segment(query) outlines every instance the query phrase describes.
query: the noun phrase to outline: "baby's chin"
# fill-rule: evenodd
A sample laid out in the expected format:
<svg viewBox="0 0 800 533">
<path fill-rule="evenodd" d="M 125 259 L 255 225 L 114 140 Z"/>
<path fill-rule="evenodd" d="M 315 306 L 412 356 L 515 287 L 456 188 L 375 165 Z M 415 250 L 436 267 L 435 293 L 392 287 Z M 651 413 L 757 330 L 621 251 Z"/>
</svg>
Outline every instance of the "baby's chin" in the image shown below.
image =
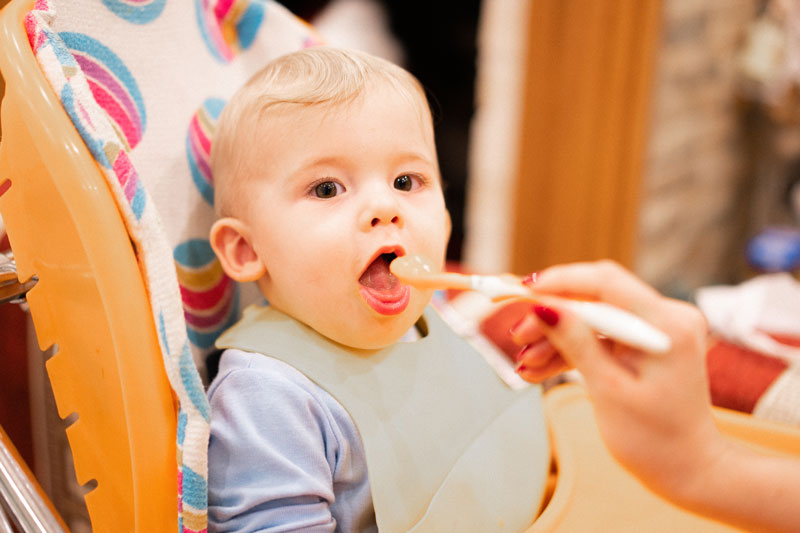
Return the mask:
<svg viewBox="0 0 800 533">
<path fill-rule="evenodd" d="M 353 349 L 364 350 L 376 350 L 385 348 L 396 343 L 415 325 L 422 313 L 421 311 L 416 315 L 408 314 L 408 316 L 394 317 L 390 320 L 384 320 L 376 321 L 374 327 L 370 327 L 368 331 L 350 331 L 346 329 L 338 329 L 327 331 L 322 328 L 313 328 L 319 333 L 337 343 Z"/>
<path fill-rule="evenodd" d="M 313 306 L 303 305 L 294 306 L 289 302 L 282 302 L 277 298 L 270 299 L 270 305 L 301 322 L 330 340 L 349 348 L 361 350 L 376 350 L 385 348 L 398 342 L 418 321 L 433 295 L 433 290 L 419 291 L 413 288 L 409 303 L 403 311 L 394 315 L 383 315 L 373 310 L 361 298 L 349 300 L 338 313 L 333 313 L 329 310 L 322 310 L 318 304 Z"/>
<path fill-rule="evenodd" d="M 413 297 L 408 307 L 400 314 L 388 316 L 381 315 L 365 307 L 354 314 L 359 316 L 352 320 L 345 320 L 336 324 L 326 321 L 316 324 L 311 321 L 305 322 L 320 334 L 337 343 L 353 349 L 366 350 L 376 350 L 388 347 L 396 343 L 417 323 L 430 299 L 418 294 Z"/>
</svg>

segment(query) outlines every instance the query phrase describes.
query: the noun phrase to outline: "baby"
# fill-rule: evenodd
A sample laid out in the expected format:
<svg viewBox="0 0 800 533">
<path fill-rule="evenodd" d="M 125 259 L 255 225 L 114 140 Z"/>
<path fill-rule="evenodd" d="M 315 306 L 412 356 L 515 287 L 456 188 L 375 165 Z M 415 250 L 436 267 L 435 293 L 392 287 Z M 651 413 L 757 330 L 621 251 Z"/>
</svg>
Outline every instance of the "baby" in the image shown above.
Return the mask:
<svg viewBox="0 0 800 533">
<path fill-rule="evenodd" d="M 548 461 L 547 438 L 536 386 L 520 392 L 510 390 L 468 344 L 451 332 L 428 306 L 432 293 L 402 284 L 388 271 L 392 258 L 414 253 L 433 258 L 442 266 L 450 229 L 436 155 L 431 115 L 422 86 L 408 72 L 386 61 L 362 53 L 319 47 L 288 54 L 270 63 L 233 97 L 218 121 L 211 157 L 218 220 L 211 229 L 211 243 L 226 273 L 236 281 L 255 281 L 270 305 L 248 309 L 243 320 L 222 336 L 217 346 L 224 349 L 218 374 L 208 391 L 212 414 L 209 454 L 209 520 L 212 530 L 231 531 L 312 529 L 316 531 L 409 530 L 520 530 L 533 521 L 541 500 Z"/>
</svg>

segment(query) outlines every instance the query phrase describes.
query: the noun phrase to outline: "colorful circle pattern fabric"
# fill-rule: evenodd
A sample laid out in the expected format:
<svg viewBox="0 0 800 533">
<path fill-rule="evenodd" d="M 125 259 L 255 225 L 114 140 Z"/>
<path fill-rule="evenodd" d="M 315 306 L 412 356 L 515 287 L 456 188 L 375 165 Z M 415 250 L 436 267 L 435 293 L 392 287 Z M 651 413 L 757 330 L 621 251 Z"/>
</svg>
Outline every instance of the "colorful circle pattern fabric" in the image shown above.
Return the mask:
<svg viewBox="0 0 800 533">
<path fill-rule="evenodd" d="M 213 57 L 223 63 L 230 62 L 235 56 L 239 52 L 250 47 L 264 19 L 265 7 L 263 0 L 195 0 L 197 21 L 202 37 Z"/>
<path fill-rule="evenodd" d="M 201 239 L 192 239 L 179 244 L 175 249 L 173 255 L 176 266 L 187 326 L 188 336 L 191 342 L 202 349 L 212 348 L 217 337 L 235 322 L 239 304 L 239 289 L 235 282 L 225 274 L 208 241 Z"/>
<path fill-rule="evenodd" d="M 210 157 L 211 141 L 217 121 L 225 105 L 225 101 L 218 98 L 208 98 L 192 117 L 187 134 L 186 145 L 187 158 L 193 181 L 201 195 L 209 205 L 213 206 L 213 182 L 210 167 Z"/>
<path fill-rule="evenodd" d="M 96 101 L 105 111 L 111 120 L 120 139 L 129 150 L 135 147 L 141 139 L 146 127 L 146 116 L 144 103 L 137 84 L 127 67 L 113 51 L 95 39 L 84 34 L 69 32 L 63 32 L 59 34 L 86 76 L 90 89 Z"/>
<path fill-rule="evenodd" d="M 103 4 L 111 11 L 122 19 L 135 24 L 146 24 L 156 19 L 162 12 L 167 0 L 102 0 Z"/>
</svg>

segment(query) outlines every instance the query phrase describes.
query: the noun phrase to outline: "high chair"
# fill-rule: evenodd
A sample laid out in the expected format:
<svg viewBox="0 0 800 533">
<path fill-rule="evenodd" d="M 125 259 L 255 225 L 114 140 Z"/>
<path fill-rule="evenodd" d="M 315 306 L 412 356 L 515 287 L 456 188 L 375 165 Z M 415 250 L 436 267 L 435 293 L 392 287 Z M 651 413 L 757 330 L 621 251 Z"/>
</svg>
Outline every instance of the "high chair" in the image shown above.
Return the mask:
<svg viewBox="0 0 800 533">
<path fill-rule="evenodd" d="M 205 406 L 200 373 L 195 366 L 210 345 L 208 341 L 248 298 L 226 285 L 194 236 L 169 228 L 159 234 L 160 217 L 153 199 L 163 185 L 145 175 L 144 170 L 158 165 L 134 157 L 152 150 L 165 165 L 175 161 L 160 158 L 162 146 L 149 145 L 142 135 L 149 122 L 138 87 L 107 53 L 94 55 L 97 63 L 69 60 L 58 67 L 68 79 L 76 70 L 110 66 L 126 90 L 116 111 L 103 134 L 117 135 L 118 145 L 111 147 L 95 132 L 84 129 L 87 120 L 103 130 L 92 110 L 69 105 L 72 88 L 66 84 L 55 92 L 33 53 L 27 36 L 32 34 L 35 48 L 47 39 L 58 21 L 49 20 L 50 1 L 38 0 L 35 6 L 46 16 L 37 22 L 24 17 L 34 7 L 32 0 L 13 0 L 0 14 L 0 69 L 7 85 L 0 110 L 4 137 L 0 146 L 0 211 L 6 224 L 20 281 L 38 280 L 27 296 L 40 348 L 58 347 L 46 365 L 61 416 L 78 415 L 67 431 L 79 484 L 87 486 L 86 503 L 94 531 L 201 531 L 205 529 L 205 479 L 201 470 L 207 439 L 202 426 Z M 556 467 L 542 512 L 528 531 L 728 531 L 732 530 L 678 509 L 648 492 L 613 460 L 601 442 L 585 391 L 577 385 L 553 388 L 544 398 Z M 219 27 L 214 27 L 208 0 L 177 3 L 157 0 L 135 3 L 109 0 L 80 8 L 74 0 L 72 15 L 107 9 L 125 22 L 120 26 L 158 24 L 163 13 L 181 3 L 199 29 L 213 63 L 207 63 L 209 84 L 216 84 L 221 99 L 204 100 L 181 147 L 186 178 L 195 184 L 193 204 L 188 208 L 176 206 L 178 220 L 190 214 L 210 223 L 209 186 L 204 171 L 203 150 L 225 98 L 269 57 L 314 41 L 312 30 L 269 3 L 239 1 Z M 800 456 L 800 431 L 719 410 L 718 421 L 726 434 L 772 451 Z M 259 47 L 258 26 L 270 23 L 259 6 L 283 29 L 267 55 L 246 54 L 250 47 Z M 102 72 L 93 79 L 94 89 L 105 79 L 105 90 L 91 91 L 99 100 L 115 91 Z M 228 296 L 210 303 L 199 297 L 214 290 Z M 201 250 L 187 261 L 187 242 Z M 72 42 L 77 55 L 87 39 Z M 142 90 L 174 90 L 142 86 Z"/>
</svg>

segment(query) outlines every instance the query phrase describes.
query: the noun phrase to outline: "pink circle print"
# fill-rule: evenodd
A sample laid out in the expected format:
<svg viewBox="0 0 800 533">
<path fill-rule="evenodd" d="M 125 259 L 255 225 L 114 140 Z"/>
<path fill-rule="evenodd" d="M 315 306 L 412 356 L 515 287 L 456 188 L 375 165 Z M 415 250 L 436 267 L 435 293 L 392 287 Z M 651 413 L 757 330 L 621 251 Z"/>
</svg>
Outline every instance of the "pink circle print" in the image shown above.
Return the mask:
<svg viewBox="0 0 800 533">
<path fill-rule="evenodd" d="M 263 20 L 265 11 L 265 2 L 256 0 L 195 0 L 197 21 L 202 36 L 209 50 L 218 61 L 225 63 L 230 62 L 239 51 L 249 48 L 255 38 Z"/>
<path fill-rule="evenodd" d="M 86 77 L 92 94 L 96 101 L 107 113 L 120 139 L 129 151 L 140 142 L 146 126 L 146 116 L 144 103 L 136 81 L 126 66 L 112 50 L 88 35 L 71 32 L 63 32 L 59 34 L 70 51 Z"/>
</svg>

